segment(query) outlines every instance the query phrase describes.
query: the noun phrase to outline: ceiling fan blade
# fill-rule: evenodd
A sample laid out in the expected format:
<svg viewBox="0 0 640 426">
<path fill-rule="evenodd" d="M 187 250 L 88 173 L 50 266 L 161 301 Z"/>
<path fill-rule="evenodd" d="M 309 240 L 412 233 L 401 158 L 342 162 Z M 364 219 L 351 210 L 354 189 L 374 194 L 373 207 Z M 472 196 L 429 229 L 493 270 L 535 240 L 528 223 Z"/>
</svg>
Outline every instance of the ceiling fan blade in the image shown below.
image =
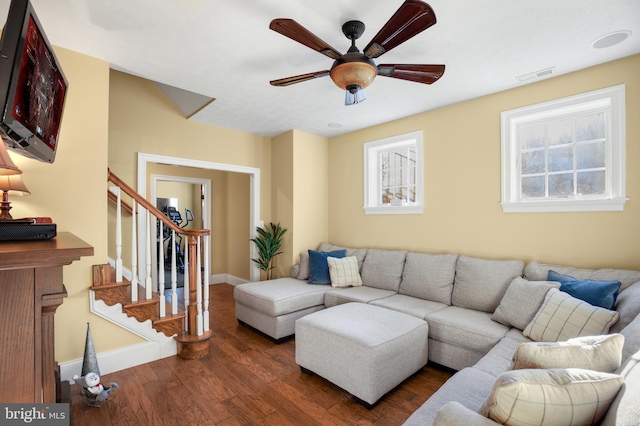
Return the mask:
<svg viewBox="0 0 640 426">
<path fill-rule="evenodd" d="M 316 36 L 293 19 L 278 18 L 271 21 L 269 28 L 287 37 L 304 45 L 333 59 L 337 59 L 342 56 L 338 51 Z"/>
<path fill-rule="evenodd" d="M 289 77 L 270 81 L 270 84 L 273 86 L 283 87 L 321 77 L 329 76 L 330 70 L 325 70 Z"/>
<path fill-rule="evenodd" d="M 436 18 L 432 8 L 428 4 L 418 0 L 406 0 L 390 19 L 376 35 L 364 50 L 364 54 L 371 58 L 376 58 L 425 30 L 436 23 Z"/>
<path fill-rule="evenodd" d="M 431 84 L 438 80 L 443 74 L 445 70 L 445 65 L 432 65 L 410 64 L 382 64 L 378 66 L 378 75 L 382 76 L 396 78 L 416 82 L 427 84 Z"/>
</svg>

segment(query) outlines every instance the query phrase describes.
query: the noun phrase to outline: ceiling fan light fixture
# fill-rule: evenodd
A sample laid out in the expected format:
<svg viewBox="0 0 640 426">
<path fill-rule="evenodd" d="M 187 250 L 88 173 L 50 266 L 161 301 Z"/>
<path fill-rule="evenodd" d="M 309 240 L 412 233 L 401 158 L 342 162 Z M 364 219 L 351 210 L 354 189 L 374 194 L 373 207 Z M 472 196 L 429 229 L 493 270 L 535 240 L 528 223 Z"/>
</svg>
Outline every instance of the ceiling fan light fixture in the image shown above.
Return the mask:
<svg viewBox="0 0 640 426">
<path fill-rule="evenodd" d="M 346 90 L 348 86 L 359 86 L 363 89 L 373 82 L 378 73 L 377 68 L 372 60 L 359 53 L 353 56 L 357 57 L 350 60 L 348 52 L 343 58 L 336 60 L 330 72 L 330 77 L 339 88 Z"/>
</svg>

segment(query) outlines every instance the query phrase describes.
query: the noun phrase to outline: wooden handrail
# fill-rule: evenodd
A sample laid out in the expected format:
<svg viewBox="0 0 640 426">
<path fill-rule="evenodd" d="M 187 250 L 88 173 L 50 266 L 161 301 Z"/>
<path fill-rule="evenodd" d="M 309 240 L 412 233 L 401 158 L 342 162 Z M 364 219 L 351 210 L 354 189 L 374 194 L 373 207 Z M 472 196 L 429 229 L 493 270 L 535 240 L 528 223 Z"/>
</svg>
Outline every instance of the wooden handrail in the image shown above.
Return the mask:
<svg viewBox="0 0 640 426">
<path fill-rule="evenodd" d="M 133 215 L 133 210 L 132 206 L 127 203 L 126 201 L 122 200 L 121 199 L 121 204 L 123 209 L 130 214 Z M 117 195 L 108 189 L 107 188 L 108 199 L 114 202 L 117 202 Z"/>
<path fill-rule="evenodd" d="M 178 226 L 168 217 L 108 169 L 108 181 L 114 184 L 168 227 L 177 233 L 186 236 L 185 252 L 187 252 L 189 261 L 189 280 L 185 284 L 185 294 L 190 302 L 185 309 L 187 331 L 174 337 L 178 346 L 178 355 L 183 358 L 191 359 L 205 356 L 209 351 L 208 339 L 212 337 L 212 331 L 207 328 L 203 330 L 203 326 L 197 326 L 203 322 L 202 313 L 201 281 L 199 283 L 197 265 L 200 260 L 198 256 L 198 245 L 202 238 L 211 234 L 209 229 L 185 229 Z M 145 289 L 152 288 L 145 283 Z M 109 193 L 110 199 L 113 194 Z"/>
<path fill-rule="evenodd" d="M 210 229 L 189 229 L 189 230 L 179 227 L 157 208 L 144 198 L 140 196 L 137 192 L 109 170 L 108 168 L 108 180 L 120 188 L 133 199 L 166 225 L 177 233 L 183 235 L 196 237 L 210 235 Z"/>
</svg>

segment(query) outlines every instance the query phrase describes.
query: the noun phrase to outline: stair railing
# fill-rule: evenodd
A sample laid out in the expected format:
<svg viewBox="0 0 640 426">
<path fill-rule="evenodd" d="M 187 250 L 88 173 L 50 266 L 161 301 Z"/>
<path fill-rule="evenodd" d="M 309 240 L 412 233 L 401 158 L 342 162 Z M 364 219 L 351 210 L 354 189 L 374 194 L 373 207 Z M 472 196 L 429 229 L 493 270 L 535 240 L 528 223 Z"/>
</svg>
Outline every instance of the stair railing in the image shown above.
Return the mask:
<svg viewBox="0 0 640 426">
<path fill-rule="evenodd" d="M 144 300 L 151 300 L 155 288 L 152 276 L 152 266 L 151 247 L 164 244 L 163 232 L 158 238 L 156 221 L 160 221 L 171 230 L 171 281 L 170 314 L 175 315 L 181 309 L 178 304 L 177 285 L 176 239 L 179 234 L 185 240 L 184 261 L 184 307 L 185 316 L 184 333 L 175 337 L 178 344 L 178 355 L 187 358 L 198 358 L 208 353 L 208 340 L 212 334 L 209 328 L 209 262 L 204 262 L 204 273 L 202 273 L 202 256 L 208 260 L 210 229 L 183 229 L 108 169 L 108 181 L 117 186 L 109 191 L 109 198 L 116 202 L 116 248 L 115 271 L 117 283 L 122 281 L 122 210 L 146 214 L 149 228 L 144 242 L 138 242 L 135 217 L 132 221 L 131 242 L 131 302 L 139 302 L 138 284 L 144 288 Z M 159 307 L 159 318 L 167 316 L 165 292 L 165 275 L 164 254 L 158 254 L 157 292 L 160 300 Z M 140 244 L 145 244 L 145 277 L 138 277 L 137 252 Z M 122 191 L 131 198 L 131 206 L 127 206 L 121 196 Z"/>
</svg>

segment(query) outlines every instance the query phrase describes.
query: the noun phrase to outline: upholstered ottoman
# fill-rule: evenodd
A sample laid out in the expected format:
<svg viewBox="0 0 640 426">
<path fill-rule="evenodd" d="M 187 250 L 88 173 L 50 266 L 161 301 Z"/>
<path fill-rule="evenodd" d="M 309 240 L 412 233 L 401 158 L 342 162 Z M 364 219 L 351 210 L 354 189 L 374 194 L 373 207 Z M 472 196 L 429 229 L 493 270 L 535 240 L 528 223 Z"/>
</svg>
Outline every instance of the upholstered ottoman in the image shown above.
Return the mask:
<svg viewBox="0 0 640 426">
<path fill-rule="evenodd" d="M 306 315 L 325 308 L 324 303 L 324 294 L 332 289 L 331 285 L 316 285 L 308 284 L 304 281 L 293 278 L 281 278 L 267 281 L 245 283 L 235 286 L 234 290 L 235 308 L 236 317 L 240 324 L 247 325 L 269 336 L 277 343 L 286 339 L 294 334 L 296 320 Z"/>
<path fill-rule="evenodd" d="M 296 345 L 296 361 L 303 371 L 315 373 L 355 396 L 363 405 L 370 408 L 384 395 L 410 376 L 421 369 L 428 362 L 428 325 L 424 320 L 399 312 L 358 302 L 343 304 L 310 314 L 296 321 L 295 325 Z"/>
</svg>

